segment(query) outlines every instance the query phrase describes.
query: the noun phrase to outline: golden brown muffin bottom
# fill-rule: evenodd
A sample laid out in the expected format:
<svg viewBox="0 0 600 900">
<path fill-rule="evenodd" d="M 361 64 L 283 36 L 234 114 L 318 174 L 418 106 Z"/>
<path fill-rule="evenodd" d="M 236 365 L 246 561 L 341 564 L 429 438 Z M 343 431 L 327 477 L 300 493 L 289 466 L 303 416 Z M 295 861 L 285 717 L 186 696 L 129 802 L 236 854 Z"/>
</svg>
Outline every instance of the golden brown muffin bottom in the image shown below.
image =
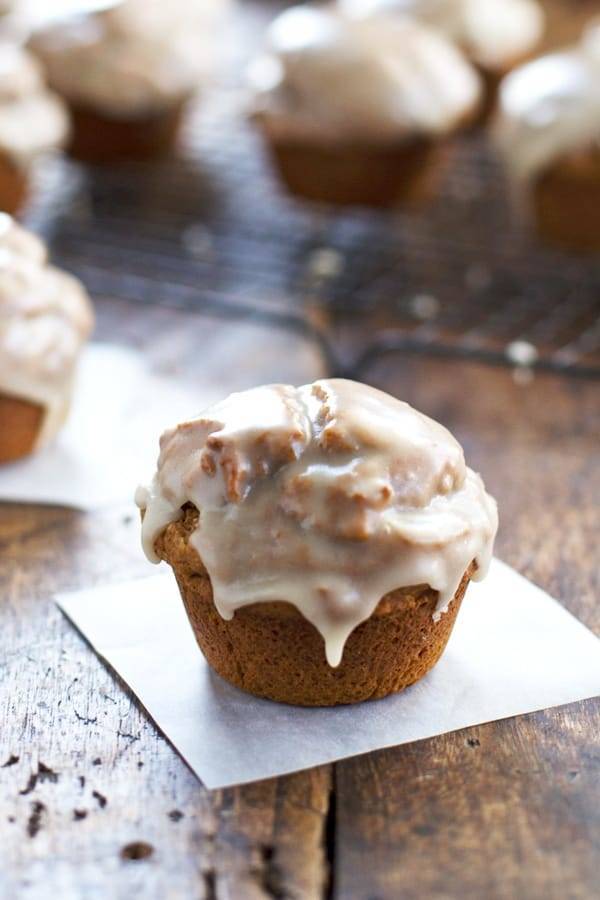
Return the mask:
<svg viewBox="0 0 600 900">
<path fill-rule="evenodd" d="M 0 210 L 13 215 L 24 205 L 28 191 L 28 178 L 27 174 L 16 166 L 8 159 L 0 154 Z"/>
<path fill-rule="evenodd" d="M 0 393 L 0 464 L 10 462 L 28 455 L 33 451 L 41 426 L 45 411 L 42 405 L 14 396 Z"/>
<path fill-rule="evenodd" d="M 542 238 L 550 242 L 578 252 L 600 252 L 600 146 L 591 146 L 563 157 L 543 174 L 533 185 L 533 210 L 538 232 Z"/>
<path fill-rule="evenodd" d="M 285 602 L 259 603 L 237 610 L 232 620 L 223 620 L 214 606 L 210 577 L 188 539 L 199 521 L 196 507 L 186 505 L 182 519 L 167 526 L 155 543 L 156 553 L 173 567 L 187 613 L 199 646 L 212 668 L 222 677 L 244 691 L 277 701 L 306 706 L 329 706 L 385 697 L 410 685 L 425 675 L 435 664 L 445 648 L 474 567 L 467 571 L 447 612 L 435 623 L 432 617 L 439 595 L 424 585 L 396 590 L 383 597 L 371 617 L 356 628 L 347 641 L 341 664 L 332 669 L 326 661 L 322 636 L 293 606 Z"/>
<path fill-rule="evenodd" d="M 111 118 L 84 106 L 74 105 L 70 107 L 72 118 L 72 132 L 68 150 L 73 157 L 82 161 L 97 164 L 107 164 L 125 161 L 143 161 L 163 158 L 168 155 L 174 146 L 183 111 L 183 104 L 180 103 L 172 109 L 150 116 L 132 119 Z"/>
<path fill-rule="evenodd" d="M 287 141 L 280 136 L 267 136 L 268 146 L 278 172 L 287 189 L 293 194 L 313 201 L 345 206 L 365 206 L 381 208 L 408 207 L 420 207 L 430 201 L 436 192 L 449 153 L 446 141 L 421 139 L 393 144 L 328 145 L 295 139 Z"/>
</svg>

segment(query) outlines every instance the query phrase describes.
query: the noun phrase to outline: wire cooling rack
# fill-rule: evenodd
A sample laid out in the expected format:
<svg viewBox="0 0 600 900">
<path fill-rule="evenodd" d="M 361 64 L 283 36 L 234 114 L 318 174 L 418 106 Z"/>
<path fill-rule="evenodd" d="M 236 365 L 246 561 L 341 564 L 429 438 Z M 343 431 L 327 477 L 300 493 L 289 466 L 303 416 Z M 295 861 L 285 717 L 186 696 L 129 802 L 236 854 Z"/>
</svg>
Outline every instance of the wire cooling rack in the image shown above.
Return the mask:
<svg viewBox="0 0 600 900">
<path fill-rule="evenodd" d="M 89 169 L 58 161 L 40 171 L 40 191 L 28 218 L 50 239 L 55 261 L 81 276 L 94 296 L 170 306 L 234 318 L 259 319 L 318 341 L 333 372 L 365 376 L 371 362 L 384 352 L 419 353 L 471 358 L 494 364 L 540 368 L 600 378 L 600 258 L 570 256 L 539 245 L 516 218 L 502 171 L 485 134 L 468 134 L 456 141 L 438 196 L 429 209 L 417 215 L 323 209 L 288 198 L 277 182 L 259 136 L 246 121 L 240 78 L 226 77 L 190 111 L 177 157 L 161 164 Z M 244 35 L 251 36 L 266 13 L 254 5 L 244 21 Z"/>
</svg>

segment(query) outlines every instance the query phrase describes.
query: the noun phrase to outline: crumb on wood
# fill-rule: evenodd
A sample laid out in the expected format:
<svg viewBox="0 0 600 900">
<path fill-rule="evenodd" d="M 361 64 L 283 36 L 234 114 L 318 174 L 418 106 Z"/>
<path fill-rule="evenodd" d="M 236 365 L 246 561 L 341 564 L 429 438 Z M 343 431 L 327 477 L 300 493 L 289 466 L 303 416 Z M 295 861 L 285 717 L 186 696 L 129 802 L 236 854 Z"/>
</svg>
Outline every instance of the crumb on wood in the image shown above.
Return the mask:
<svg viewBox="0 0 600 900">
<path fill-rule="evenodd" d="M 42 827 L 42 816 L 46 808 L 44 804 L 38 801 L 33 801 L 31 807 L 32 810 L 27 823 L 27 832 L 30 838 L 34 838 L 38 834 Z"/>
<path fill-rule="evenodd" d="M 10 767 L 18 763 L 20 759 L 18 755 L 11 754 L 5 762 L 3 763 L 1 767 L 4 768 Z"/>
<path fill-rule="evenodd" d="M 154 853 L 154 849 L 152 845 L 142 841 L 138 841 L 127 844 L 121 849 L 121 856 L 124 860 L 131 861 L 140 861 L 148 858 Z"/>
<path fill-rule="evenodd" d="M 108 802 L 106 797 L 98 791 L 92 791 L 92 795 L 97 801 L 100 808 L 105 808 Z"/>
</svg>

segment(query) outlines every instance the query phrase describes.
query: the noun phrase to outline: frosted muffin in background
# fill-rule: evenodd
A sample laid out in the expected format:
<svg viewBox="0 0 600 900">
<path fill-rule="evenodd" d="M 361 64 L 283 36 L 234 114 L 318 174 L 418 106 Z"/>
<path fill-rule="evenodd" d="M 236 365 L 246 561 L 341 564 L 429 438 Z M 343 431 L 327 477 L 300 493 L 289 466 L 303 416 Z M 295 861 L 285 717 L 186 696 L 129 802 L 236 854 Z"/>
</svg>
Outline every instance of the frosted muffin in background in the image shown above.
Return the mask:
<svg viewBox="0 0 600 900">
<path fill-rule="evenodd" d="M 67 110 L 61 99 L 47 88 L 40 65 L 32 55 L 17 44 L 0 38 L 0 210 L 13 214 L 23 205 L 28 193 L 32 165 L 37 158 L 64 145 L 69 132 L 69 120 Z"/>
<path fill-rule="evenodd" d="M 0 213 L 0 463 L 6 463 L 28 455 L 51 441 L 67 417 L 80 352 L 93 326 L 93 312 L 87 292 L 77 279 L 48 264 L 46 248 L 36 236 L 17 225 L 10 216 Z"/>
<path fill-rule="evenodd" d="M 542 238 L 575 251 L 600 251 L 600 19 L 588 25 L 578 45 L 542 57 L 518 69 L 507 77 L 501 85 L 498 114 L 494 129 L 495 143 L 504 161 L 515 192 Z"/>
<path fill-rule="evenodd" d="M 67 19 L 35 33 L 30 45 L 45 65 L 50 85 L 68 102 L 73 118 L 73 133 L 69 151 L 77 158 L 96 163 L 161 157 L 172 150 L 186 104 L 205 84 L 214 60 L 217 26 L 225 4 L 217 0 L 125 0 L 112 8 L 96 13 Z"/>
<path fill-rule="evenodd" d="M 538 0 L 337 0 L 346 14 L 359 17 L 379 13 L 409 15 L 438 30 L 449 40 L 453 41 L 479 70 L 485 86 L 485 101 L 482 106 L 480 119 L 485 119 L 495 106 L 498 86 L 502 77 L 533 54 L 540 43 L 544 29 L 545 19 L 542 7 Z"/>
<path fill-rule="evenodd" d="M 289 9 L 276 18 L 267 31 L 265 52 L 251 64 L 248 74 L 252 95 L 251 116 L 262 133 L 282 181 L 292 193 L 308 199 L 336 204 L 384 207 L 422 204 L 434 194 L 449 138 L 476 116 L 481 96 L 480 78 L 458 49 L 439 34 L 413 20 L 394 16 L 379 16 L 351 19 L 334 6 L 320 7 L 308 5 Z"/>
</svg>

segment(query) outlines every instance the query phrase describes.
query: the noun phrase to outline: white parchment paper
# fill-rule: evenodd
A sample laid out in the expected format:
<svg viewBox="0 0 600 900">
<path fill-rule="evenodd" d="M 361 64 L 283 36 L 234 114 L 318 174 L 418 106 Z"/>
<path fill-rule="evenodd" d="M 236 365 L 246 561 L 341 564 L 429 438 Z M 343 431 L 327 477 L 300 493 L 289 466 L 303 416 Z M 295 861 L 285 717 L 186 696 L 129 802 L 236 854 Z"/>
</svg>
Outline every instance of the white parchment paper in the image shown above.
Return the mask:
<svg viewBox="0 0 600 900">
<path fill-rule="evenodd" d="M 600 641 L 553 598 L 496 559 L 485 582 L 470 586 L 450 641 L 442 659 L 430 674 L 408 690 L 383 700 L 330 709 L 305 709 L 261 700 L 239 691 L 212 673 L 196 645 L 171 573 L 59 596 L 57 603 L 95 649 L 126 681 L 163 732 L 207 787 L 216 788 L 272 777 L 373 750 L 409 742 L 462 728 L 600 695 Z"/>
<path fill-rule="evenodd" d="M 158 438 L 164 429 L 200 411 L 216 398 L 209 390 L 185 388 L 174 378 L 151 374 L 140 353 L 124 347 L 99 343 L 89 345 L 82 354 L 71 413 L 65 425 L 51 445 L 21 461 L 0 467 L 0 500 L 54 504 L 86 509 L 132 500 L 135 487 L 151 475 L 158 453 Z"/>
</svg>

